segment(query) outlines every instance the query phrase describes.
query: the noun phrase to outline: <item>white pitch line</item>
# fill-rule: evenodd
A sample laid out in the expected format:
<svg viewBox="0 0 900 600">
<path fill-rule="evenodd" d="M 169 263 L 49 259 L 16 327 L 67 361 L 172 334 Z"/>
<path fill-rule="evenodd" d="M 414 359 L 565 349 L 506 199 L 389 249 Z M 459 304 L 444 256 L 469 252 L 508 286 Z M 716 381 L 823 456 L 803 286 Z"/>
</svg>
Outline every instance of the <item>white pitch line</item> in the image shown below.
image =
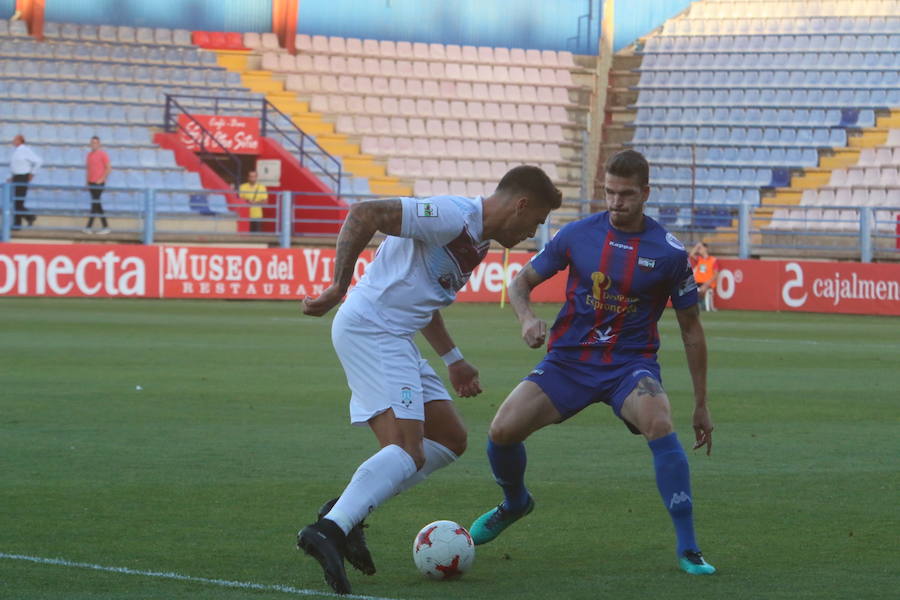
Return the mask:
<svg viewBox="0 0 900 600">
<path fill-rule="evenodd" d="M 296 595 L 352 599 L 361 600 L 400 600 L 395 598 L 389 598 L 361 595 L 339 595 L 335 593 L 296 588 L 290 586 L 275 584 L 263 584 L 190 576 L 172 572 L 162 572 L 132 569 L 127 567 L 115 567 L 72 561 L 60 558 L 49 558 L 7 553 L 0 552 L 0 559 L 15 560 L 50 565 L 88 569 L 99 571 L 141 576 L 214 585 L 224 587 L 263 591 L 272 591 Z"/>
</svg>

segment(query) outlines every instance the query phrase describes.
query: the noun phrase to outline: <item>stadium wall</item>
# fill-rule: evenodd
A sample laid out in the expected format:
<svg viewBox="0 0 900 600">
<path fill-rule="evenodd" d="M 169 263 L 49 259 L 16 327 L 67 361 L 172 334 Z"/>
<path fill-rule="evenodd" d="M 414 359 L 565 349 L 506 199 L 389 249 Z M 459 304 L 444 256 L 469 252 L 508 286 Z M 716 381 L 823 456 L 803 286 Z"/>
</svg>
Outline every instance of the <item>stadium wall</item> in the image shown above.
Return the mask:
<svg viewBox="0 0 900 600">
<path fill-rule="evenodd" d="M 307 247 L 284 249 L 215 247 L 66 244 L 28 244 L 0 243 L 0 296 L 118 297 L 295 300 L 320 293 L 332 282 L 335 252 L 333 248 Z M 892 315 L 900 317 L 900 265 L 801 261 L 723 260 L 717 287 L 717 307 L 725 309 Z M 503 252 L 492 250 L 457 296 L 460 302 L 499 302 L 504 275 L 509 281 L 530 259 L 533 253 L 513 252 L 504 268 Z M 535 301 L 559 303 L 565 299 L 566 273 L 561 273 L 535 289 Z M 357 264 L 354 281 L 359 278 L 373 258 L 373 251 L 365 250 Z"/>
<path fill-rule="evenodd" d="M 662 25 L 669 19 L 684 11 L 692 2 L 692 0 L 642 0 L 638 2 L 620 0 L 615 2 L 615 33 L 613 49 L 617 52 L 654 29 Z"/>
<path fill-rule="evenodd" d="M 364 2 L 357 0 L 303 0 L 299 3 L 298 20 L 298 33 L 419 42 L 468 45 L 499 46 L 548 50 L 567 50 L 582 54 L 596 54 L 600 19 L 600 2 L 593 0 L 428 0 L 400 0 Z M 573 39 L 579 32 L 579 18 L 587 14 L 592 2 L 594 6 L 591 29 L 593 41 L 576 50 Z M 580 27 L 584 39 L 588 30 L 584 20 Z"/>
<path fill-rule="evenodd" d="M 175 0 L 94 0 L 82 2 L 69 2 L 61 0 L 46 0 L 45 21 L 83 24 L 146 27 L 182 28 L 193 30 L 247 32 L 268 32 L 272 30 L 272 16 L 273 0 Z M 0 0 L 0 7 L 4 7 L 6 0 Z"/>
</svg>

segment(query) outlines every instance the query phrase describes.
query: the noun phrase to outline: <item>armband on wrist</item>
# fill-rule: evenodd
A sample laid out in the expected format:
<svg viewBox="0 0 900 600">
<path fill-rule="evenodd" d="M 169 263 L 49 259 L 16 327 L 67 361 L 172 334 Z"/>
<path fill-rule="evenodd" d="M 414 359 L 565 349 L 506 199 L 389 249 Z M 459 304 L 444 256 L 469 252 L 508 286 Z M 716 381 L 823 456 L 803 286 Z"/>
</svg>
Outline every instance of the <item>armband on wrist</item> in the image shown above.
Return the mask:
<svg viewBox="0 0 900 600">
<path fill-rule="evenodd" d="M 458 347 L 454 347 L 448 352 L 442 355 L 441 358 L 447 367 L 452 364 L 461 360 L 463 360 L 463 356 L 461 352 Z"/>
</svg>

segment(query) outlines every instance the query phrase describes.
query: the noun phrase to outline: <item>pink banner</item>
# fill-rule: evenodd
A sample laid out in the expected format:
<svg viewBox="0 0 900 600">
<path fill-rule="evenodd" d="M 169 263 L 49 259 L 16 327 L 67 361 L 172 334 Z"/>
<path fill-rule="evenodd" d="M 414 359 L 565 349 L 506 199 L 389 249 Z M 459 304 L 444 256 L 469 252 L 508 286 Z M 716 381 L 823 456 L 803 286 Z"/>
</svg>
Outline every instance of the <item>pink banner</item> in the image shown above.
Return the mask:
<svg viewBox="0 0 900 600">
<path fill-rule="evenodd" d="M 229 152 L 237 154 L 258 154 L 260 134 L 259 119 L 250 117 L 224 116 L 219 115 L 179 114 L 179 123 L 181 127 L 178 132 L 179 140 L 190 150 L 195 152 L 201 150 L 201 146 L 206 152 L 219 153 Z M 201 129 L 198 123 L 207 131 Z"/>
</svg>

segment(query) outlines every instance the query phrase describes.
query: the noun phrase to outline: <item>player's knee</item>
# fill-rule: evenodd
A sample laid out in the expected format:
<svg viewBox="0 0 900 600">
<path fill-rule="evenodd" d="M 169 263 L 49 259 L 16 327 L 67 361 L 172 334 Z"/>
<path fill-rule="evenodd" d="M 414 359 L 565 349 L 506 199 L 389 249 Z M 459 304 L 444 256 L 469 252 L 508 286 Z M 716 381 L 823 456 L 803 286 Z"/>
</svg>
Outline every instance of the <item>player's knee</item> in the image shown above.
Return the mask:
<svg viewBox="0 0 900 600">
<path fill-rule="evenodd" d="M 668 411 L 659 411 L 650 416 L 646 423 L 644 434 L 648 440 L 658 439 L 670 434 L 674 430 L 671 417 Z"/>
<path fill-rule="evenodd" d="M 489 431 L 489 437 L 492 442 L 499 445 L 509 445 L 518 443 L 525 440 L 521 433 L 507 423 L 495 421 L 491 425 Z"/>
</svg>

